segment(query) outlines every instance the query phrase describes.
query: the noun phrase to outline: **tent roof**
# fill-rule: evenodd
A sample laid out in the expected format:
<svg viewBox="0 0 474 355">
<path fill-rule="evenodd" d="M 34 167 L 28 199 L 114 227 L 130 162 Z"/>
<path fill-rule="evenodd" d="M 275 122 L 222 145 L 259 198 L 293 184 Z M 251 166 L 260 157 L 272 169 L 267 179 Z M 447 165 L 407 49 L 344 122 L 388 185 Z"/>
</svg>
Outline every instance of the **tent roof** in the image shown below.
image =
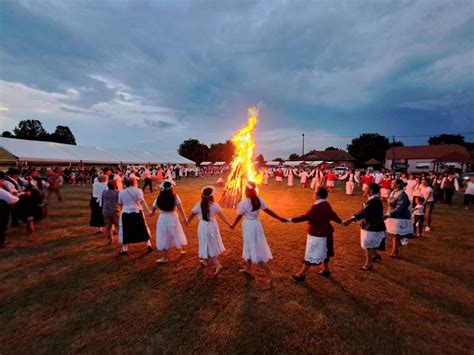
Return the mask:
<svg viewBox="0 0 474 355">
<path fill-rule="evenodd" d="M 305 163 L 304 161 L 286 161 L 282 164 L 284 165 L 291 166 L 298 166 L 302 164 L 306 164 Z"/>
<path fill-rule="evenodd" d="M 280 161 L 269 161 L 265 163 L 265 165 L 270 166 L 279 166 L 281 164 Z"/>
<path fill-rule="evenodd" d="M 106 164 L 117 164 L 121 162 L 115 157 L 109 154 L 105 151 L 100 148 L 88 146 L 81 146 L 62 144 L 56 144 L 62 149 L 74 156 L 80 161 L 87 164 L 92 163 L 100 162 Z"/>
<path fill-rule="evenodd" d="M 72 162 L 79 163 L 80 159 L 61 148 L 62 144 L 50 142 L 24 140 L 0 137 L 0 146 L 11 154 L 17 159 L 24 161 L 47 162 Z"/>
<path fill-rule="evenodd" d="M 227 163 L 223 161 L 220 161 L 216 162 L 212 165 L 217 166 L 222 166 L 227 164 Z"/>
<path fill-rule="evenodd" d="M 212 165 L 212 162 L 206 161 L 200 163 L 201 166 L 205 166 Z"/>
<path fill-rule="evenodd" d="M 157 164 L 163 164 L 167 163 L 178 164 L 195 165 L 194 162 L 181 156 L 177 153 L 157 153 L 145 151 L 136 151 L 121 149 L 106 148 L 87 146 L 70 145 L 51 142 L 37 141 L 0 137 L 0 160 L 5 161 L 13 161 L 17 160 L 31 162 L 48 162 L 53 163 L 57 162 L 72 163 L 101 164 L 144 164 L 148 163 Z"/>
</svg>

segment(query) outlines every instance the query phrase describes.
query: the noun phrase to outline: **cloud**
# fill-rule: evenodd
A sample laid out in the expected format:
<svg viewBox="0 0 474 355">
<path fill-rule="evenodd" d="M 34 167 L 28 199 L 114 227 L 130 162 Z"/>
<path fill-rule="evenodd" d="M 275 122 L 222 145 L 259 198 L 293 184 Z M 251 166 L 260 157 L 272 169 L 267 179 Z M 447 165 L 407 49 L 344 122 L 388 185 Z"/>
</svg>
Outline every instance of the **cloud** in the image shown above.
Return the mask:
<svg viewBox="0 0 474 355">
<path fill-rule="evenodd" d="M 429 124 L 443 118 L 448 130 L 472 126 L 473 114 L 466 102 L 474 101 L 474 81 L 472 29 L 474 10 L 471 0 L 374 2 L 350 1 L 217 1 L 206 0 L 198 2 L 187 0 L 176 2 L 148 1 L 133 2 L 101 1 L 97 2 L 77 1 L 70 2 L 22 0 L 0 2 L 4 26 L 0 52 L 2 67 L 0 78 L 7 91 L 0 94 L 0 106 L 10 108 L 4 115 L 18 120 L 33 114 L 52 122 L 81 122 L 91 133 L 99 122 L 121 122 L 114 127 L 120 136 L 164 129 L 171 132 L 177 146 L 181 137 L 194 137 L 207 142 L 224 141 L 241 125 L 247 107 L 263 101 L 261 129 L 291 139 L 290 133 L 324 130 L 330 135 L 348 135 L 375 129 L 391 134 L 401 131 L 393 122 L 415 133 L 435 129 Z M 278 149 L 270 139 L 261 143 Z M 78 141 L 90 141 L 92 137 L 78 137 Z M 286 147 L 290 154 L 298 145 Z M 426 118 L 426 112 L 430 112 L 430 122 Z"/>
</svg>

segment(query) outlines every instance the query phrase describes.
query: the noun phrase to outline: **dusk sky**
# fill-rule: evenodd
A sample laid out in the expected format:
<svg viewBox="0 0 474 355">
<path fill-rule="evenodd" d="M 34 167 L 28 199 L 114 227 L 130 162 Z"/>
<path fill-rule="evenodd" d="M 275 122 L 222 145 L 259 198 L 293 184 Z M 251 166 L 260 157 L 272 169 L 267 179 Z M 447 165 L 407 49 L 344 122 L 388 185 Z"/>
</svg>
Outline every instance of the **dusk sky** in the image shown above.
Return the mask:
<svg viewBox="0 0 474 355">
<path fill-rule="evenodd" d="M 306 134 L 306 150 L 321 149 L 331 145 L 344 148 L 353 137 L 365 132 L 376 132 L 389 136 L 474 132 L 474 0 L 378 1 L 347 0 L 343 1 L 258 1 L 236 0 L 157 1 L 1 0 L 0 5 L 0 131 L 11 130 L 23 119 L 38 119 L 50 132 L 58 125 L 68 125 L 75 135 L 77 144 L 173 152 L 185 138 L 196 138 L 205 143 L 222 142 L 246 122 L 246 107 L 259 104 L 261 115 L 256 134 L 258 151 L 268 159 L 301 152 L 301 133 Z M 425 144 L 427 137 L 397 138 L 406 144 Z M 474 142 L 472 133 L 465 138 Z"/>
</svg>

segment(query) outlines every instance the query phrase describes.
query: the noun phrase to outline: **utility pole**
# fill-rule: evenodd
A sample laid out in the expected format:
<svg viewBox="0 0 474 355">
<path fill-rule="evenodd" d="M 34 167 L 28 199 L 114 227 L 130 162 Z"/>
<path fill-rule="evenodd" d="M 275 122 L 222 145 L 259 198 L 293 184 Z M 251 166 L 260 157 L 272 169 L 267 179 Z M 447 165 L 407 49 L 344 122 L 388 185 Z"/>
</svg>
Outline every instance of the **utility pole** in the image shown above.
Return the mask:
<svg viewBox="0 0 474 355">
<path fill-rule="evenodd" d="M 304 139 L 305 135 L 303 132 L 302 137 L 302 157 L 304 154 Z"/>
<path fill-rule="evenodd" d="M 394 171 L 394 167 L 395 161 L 394 163 L 395 157 L 395 138 L 396 137 L 392 136 L 392 162 L 391 166 L 392 174 L 396 173 Z"/>
</svg>

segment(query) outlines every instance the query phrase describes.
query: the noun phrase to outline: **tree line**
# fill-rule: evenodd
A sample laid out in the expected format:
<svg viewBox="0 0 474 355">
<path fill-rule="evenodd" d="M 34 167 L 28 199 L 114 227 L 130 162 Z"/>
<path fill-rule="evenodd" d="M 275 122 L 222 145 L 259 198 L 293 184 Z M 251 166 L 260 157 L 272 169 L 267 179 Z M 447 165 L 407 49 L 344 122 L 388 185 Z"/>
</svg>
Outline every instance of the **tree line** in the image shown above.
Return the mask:
<svg viewBox="0 0 474 355">
<path fill-rule="evenodd" d="M 13 133 L 9 131 L 5 131 L 2 133 L 2 137 L 40 141 L 47 141 L 72 145 L 76 145 L 76 139 L 71 131 L 68 126 L 58 125 L 54 132 L 50 133 L 45 130 L 42 124 L 39 120 L 23 120 L 13 129 Z"/>
</svg>

